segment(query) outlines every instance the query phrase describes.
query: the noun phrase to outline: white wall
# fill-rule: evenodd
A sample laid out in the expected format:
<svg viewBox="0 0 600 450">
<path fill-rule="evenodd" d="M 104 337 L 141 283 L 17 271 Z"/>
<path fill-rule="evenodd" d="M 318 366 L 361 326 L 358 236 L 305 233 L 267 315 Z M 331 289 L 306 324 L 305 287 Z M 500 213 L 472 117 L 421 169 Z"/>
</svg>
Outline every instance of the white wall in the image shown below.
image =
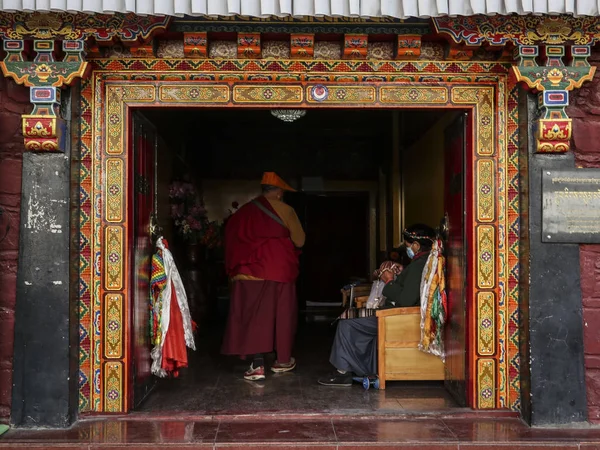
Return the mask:
<svg viewBox="0 0 600 450">
<path fill-rule="evenodd" d="M 233 209 L 231 205 L 235 200 L 241 206 L 254 198 L 260 194 L 260 180 L 202 180 L 202 187 L 205 205 L 208 215 L 210 221 L 216 220 L 221 221 L 229 215 L 229 210 Z"/>
</svg>

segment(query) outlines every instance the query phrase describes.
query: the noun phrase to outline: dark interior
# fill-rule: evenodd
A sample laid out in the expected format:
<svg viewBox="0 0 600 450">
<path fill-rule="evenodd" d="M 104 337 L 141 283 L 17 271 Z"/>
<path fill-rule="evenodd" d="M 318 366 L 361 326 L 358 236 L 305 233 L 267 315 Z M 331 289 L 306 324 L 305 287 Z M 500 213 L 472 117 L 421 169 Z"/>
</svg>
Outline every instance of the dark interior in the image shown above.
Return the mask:
<svg viewBox="0 0 600 450">
<path fill-rule="evenodd" d="M 403 170 L 391 167 L 393 146 L 405 152 L 443 116 L 443 112 L 432 110 L 405 111 L 398 114 L 382 110 L 309 110 L 306 116 L 292 123 L 286 123 L 273 116 L 269 110 L 147 109 L 142 113 L 156 128 L 161 139 L 158 155 L 158 189 L 159 211 L 168 211 L 168 184 L 175 179 L 190 179 L 202 189 L 215 189 L 214 180 L 254 181 L 257 194 L 262 171 L 275 171 L 293 186 L 307 189 L 286 196 L 286 201 L 295 208 L 307 234 L 307 242 L 301 257 L 301 274 L 297 283 L 301 313 L 295 353 L 299 367 L 292 373 L 268 376 L 266 383 L 247 382 L 242 376 L 249 363 L 220 355 L 219 351 L 228 305 L 228 283 L 223 269 L 222 252 L 215 250 L 208 253 L 198 269 L 190 270 L 186 261 L 186 243 L 178 238 L 164 213 L 159 220 L 169 241 L 190 298 L 190 308 L 199 327 L 196 352 L 189 352 L 190 366 L 176 379 L 156 380 L 152 391 L 138 407 L 138 412 L 183 411 L 200 414 L 249 414 L 257 412 L 298 413 L 331 412 L 350 414 L 419 412 L 456 407 L 441 382 L 392 382 L 385 391 L 364 390 L 358 384 L 350 389 L 322 387 L 315 383 L 318 377 L 331 370 L 328 357 L 335 328 L 333 322 L 343 308 L 332 304 L 341 302 L 340 289 L 351 281 L 370 278 L 370 232 L 376 233 L 379 242 L 380 225 L 369 231 L 369 193 L 352 189 L 353 183 L 368 182 L 376 186 L 382 172 L 389 176 L 392 170 Z M 377 243 L 376 264 L 386 259 L 391 247 L 391 238 L 385 248 Z M 342 191 L 328 191 L 326 186 L 330 179 L 349 187 Z M 399 140 L 393 143 L 394 126 Z"/>
</svg>

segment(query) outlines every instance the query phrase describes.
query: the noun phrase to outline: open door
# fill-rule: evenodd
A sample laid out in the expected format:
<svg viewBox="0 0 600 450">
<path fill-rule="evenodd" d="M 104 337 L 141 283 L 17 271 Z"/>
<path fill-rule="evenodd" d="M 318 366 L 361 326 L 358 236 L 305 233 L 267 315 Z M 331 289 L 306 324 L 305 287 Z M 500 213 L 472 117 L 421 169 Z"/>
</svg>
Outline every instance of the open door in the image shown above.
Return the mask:
<svg viewBox="0 0 600 450">
<path fill-rule="evenodd" d="M 467 242 L 465 231 L 466 216 L 465 189 L 465 161 L 467 146 L 467 118 L 466 113 L 461 113 L 448 127 L 445 131 L 445 216 L 444 220 L 447 269 L 448 316 L 445 332 L 446 368 L 445 383 L 446 387 L 461 407 L 466 405 L 466 313 L 467 309 L 466 304 L 466 246 Z"/>
<path fill-rule="evenodd" d="M 132 146 L 131 153 L 133 157 L 133 178 L 134 182 L 132 226 L 133 231 L 132 274 L 132 328 L 133 332 L 132 341 L 132 364 L 131 379 L 134 389 L 130 390 L 134 397 L 129 399 L 129 404 L 136 408 L 154 387 L 155 380 L 151 373 L 151 349 L 149 323 L 149 309 L 151 270 L 151 261 L 154 250 L 154 241 L 150 229 L 151 218 L 156 208 L 156 194 L 155 190 L 156 170 L 156 157 L 158 138 L 155 127 L 139 112 L 135 112 L 132 116 L 131 136 L 130 141 Z"/>
</svg>

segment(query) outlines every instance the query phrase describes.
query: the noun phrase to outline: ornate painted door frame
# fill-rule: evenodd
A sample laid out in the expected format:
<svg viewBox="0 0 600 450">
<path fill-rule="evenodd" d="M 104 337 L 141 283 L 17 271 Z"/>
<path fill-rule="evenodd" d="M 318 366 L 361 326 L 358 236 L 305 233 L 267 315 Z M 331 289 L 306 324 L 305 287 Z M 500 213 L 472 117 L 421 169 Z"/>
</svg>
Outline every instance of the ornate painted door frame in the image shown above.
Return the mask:
<svg viewBox="0 0 600 450">
<path fill-rule="evenodd" d="M 468 195 L 475 217 L 466 227 L 476 263 L 469 268 L 475 283 L 470 303 L 468 376 L 472 394 L 468 400 L 474 408 L 519 408 L 518 297 L 518 214 L 517 89 L 509 65 L 495 62 L 369 62 L 372 71 L 348 73 L 345 61 L 331 61 L 317 73 L 312 62 L 295 61 L 286 71 L 271 72 L 272 61 L 238 60 L 235 73 L 220 61 L 154 60 L 101 60 L 91 61 L 92 75 L 82 84 L 82 219 L 81 282 L 89 291 L 82 299 L 81 326 L 90 338 L 88 345 L 82 345 L 80 399 L 81 411 L 124 412 L 131 409 L 128 399 L 131 356 L 127 343 L 132 333 L 125 318 L 130 314 L 131 300 L 128 296 L 128 275 L 130 271 L 129 215 L 132 187 L 126 175 L 130 169 L 127 126 L 133 109 L 150 107 L 309 108 L 441 108 L 469 110 L 474 119 L 473 152 L 469 175 L 473 188 Z"/>
</svg>

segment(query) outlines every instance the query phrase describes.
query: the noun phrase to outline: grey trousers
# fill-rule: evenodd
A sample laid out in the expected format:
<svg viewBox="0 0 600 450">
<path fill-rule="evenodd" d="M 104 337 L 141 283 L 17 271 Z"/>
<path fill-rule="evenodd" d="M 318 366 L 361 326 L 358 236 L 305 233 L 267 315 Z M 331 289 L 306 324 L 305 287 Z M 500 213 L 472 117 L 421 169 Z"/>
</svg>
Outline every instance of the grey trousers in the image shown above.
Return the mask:
<svg viewBox="0 0 600 450">
<path fill-rule="evenodd" d="M 364 318 L 348 319 L 338 321 L 336 333 L 330 356 L 330 362 L 336 369 L 351 372 L 358 376 L 371 375 L 377 374 L 377 344 L 378 322 L 376 317 L 368 317 Z"/>
</svg>

